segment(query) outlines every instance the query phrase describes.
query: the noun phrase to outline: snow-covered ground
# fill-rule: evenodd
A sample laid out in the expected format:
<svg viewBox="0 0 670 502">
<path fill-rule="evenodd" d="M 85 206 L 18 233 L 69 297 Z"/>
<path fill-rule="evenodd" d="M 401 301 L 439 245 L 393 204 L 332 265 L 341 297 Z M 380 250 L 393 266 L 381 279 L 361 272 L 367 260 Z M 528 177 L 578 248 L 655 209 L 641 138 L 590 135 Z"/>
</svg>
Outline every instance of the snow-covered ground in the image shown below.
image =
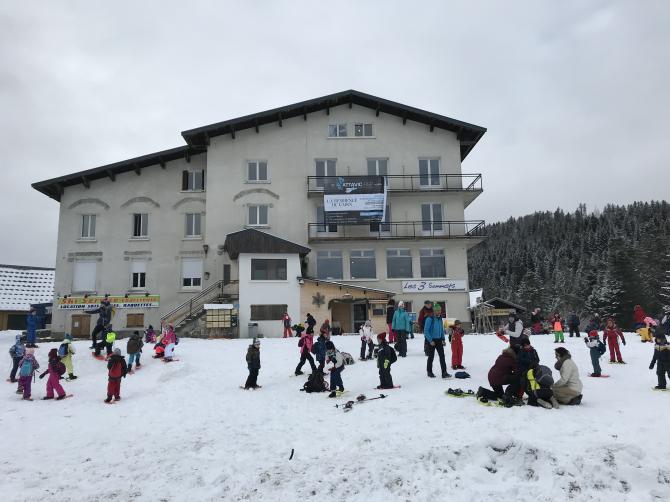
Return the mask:
<svg viewBox="0 0 670 502">
<path fill-rule="evenodd" d="M 475 388 L 486 383 L 487 371 L 505 344 L 491 336 L 465 336 L 464 362 L 472 380 L 427 380 L 421 339 L 410 340 L 409 356 L 393 366 L 393 379 L 403 388 L 386 392 L 390 397 L 361 405 L 346 414 L 333 406 L 338 400 L 298 391 L 305 378 L 291 377 L 299 355 L 296 339 L 264 340 L 261 347 L 260 391 L 240 391 L 247 374 L 244 358 L 249 340 L 182 340 L 176 350 L 180 361 L 169 365 L 152 359 L 145 348 L 142 370 L 122 381 L 122 402 L 105 406 L 106 365 L 90 357 L 86 342 L 76 342 L 75 371 L 80 379 L 63 385 L 75 397 L 61 402 L 41 401 L 47 380 L 36 380 L 32 402 L 23 402 L 8 382 L 0 399 L 0 487 L 3 501 L 36 500 L 75 501 L 120 500 L 165 501 L 228 500 L 301 501 L 305 500 L 400 501 L 485 501 L 492 497 L 512 501 L 670 501 L 670 467 L 667 432 L 670 392 L 653 392 L 655 373 L 648 370 L 653 348 L 628 333 L 628 345 L 622 349 L 627 365 L 602 365 L 609 379 L 589 379 L 590 358 L 582 340 L 566 338 L 585 385 L 583 405 L 550 410 L 526 406 L 509 409 L 484 407 L 471 398 L 456 399 L 443 395 L 447 387 Z M 349 400 L 360 394 L 375 397 L 378 380 L 374 362 L 357 362 L 342 373 Z M 531 339 L 543 362 L 553 368 L 553 342 L 547 335 Z M 1 332 L 0 346 L 7 375 L 11 364 L 7 351 L 16 333 Z M 360 342 L 357 337 L 336 337 L 336 346 L 357 356 Z M 38 361 L 45 367 L 47 350 L 59 344 L 42 344 L 37 351 Z"/>
</svg>

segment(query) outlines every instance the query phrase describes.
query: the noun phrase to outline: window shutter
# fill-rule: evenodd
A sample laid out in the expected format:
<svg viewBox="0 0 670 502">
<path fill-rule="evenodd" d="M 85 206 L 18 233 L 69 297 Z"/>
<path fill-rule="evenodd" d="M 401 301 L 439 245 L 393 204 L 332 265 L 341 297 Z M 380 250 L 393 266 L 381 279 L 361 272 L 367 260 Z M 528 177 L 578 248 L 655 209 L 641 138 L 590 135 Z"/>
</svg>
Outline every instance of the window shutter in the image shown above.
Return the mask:
<svg viewBox="0 0 670 502">
<path fill-rule="evenodd" d="M 182 173 L 182 190 L 184 191 L 188 190 L 188 180 L 189 174 L 187 170 L 184 170 Z"/>
<path fill-rule="evenodd" d="M 205 190 L 205 170 L 203 170 L 201 171 L 202 175 L 202 190 Z"/>
</svg>

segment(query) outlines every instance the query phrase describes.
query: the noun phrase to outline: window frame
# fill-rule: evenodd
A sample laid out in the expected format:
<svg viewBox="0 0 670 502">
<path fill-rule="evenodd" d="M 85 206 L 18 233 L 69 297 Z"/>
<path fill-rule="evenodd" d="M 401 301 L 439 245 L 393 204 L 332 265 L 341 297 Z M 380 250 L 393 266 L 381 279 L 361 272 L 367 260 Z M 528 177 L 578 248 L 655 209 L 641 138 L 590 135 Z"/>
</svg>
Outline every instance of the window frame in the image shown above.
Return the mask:
<svg viewBox="0 0 670 502">
<path fill-rule="evenodd" d="M 337 159 L 331 158 L 315 158 L 314 161 L 315 177 L 316 175 L 315 184 L 315 188 L 318 190 L 323 190 L 325 185 L 324 177 L 333 177 L 337 176 Z M 323 163 L 323 174 L 319 174 L 319 162 Z M 330 168 L 332 166 L 332 174 L 329 174 Z"/>
<path fill-rule="evenodd" d="M 404 279 L 402 280 L 410 279 L 414 277 L 413 272 L 413 262 L 412 249 L 408 248 L 388 248 L 386 252 L 387 279 Z M 391 275 L 389 272 L 389 258 L 401 259 L 405 259 L 409 258 L 409 275 L 405 276 L 395 275 Z M 391 256 L 388 254 L 392 252 L 398 253 L 394 256 Z M 408 254 L 401 255 L 400 252 L 407 252 Z"/>
<path fill-rule="evenodd" d="M 440 202 L 423 202 L 420 204 L 421 210 L 421 230 L 423 235 L 442 235 L 445 233 L 444 214 L 444 205 Z M 429 213 L 430 219 L 424 219 L 424 206 L 429 206 Z M 435 219 L 437 206 L 439 208 L 440 216 L 439 220 Z"/>
<path fill-rule="evenodd" d="M 374 249 L 353 249 L 349 251 L 349 263 L 350 269 L 349 274 L 351 279 L 370 280 L 377 279 L 376 258 L 376 253 Z M 365 261 L 372 261 L 373 267 L 373 276 L 360 276 L 354 275 L 355 260 L 360 260 L 361 264 Z"/>
<path fill-rule="evenodd" d="M 186 169 L 182 171 L 182 192 L 204 192 L 206 189 L 206 169 Z M 195 188 L 196 184 L 196 175 L 200 173 L 200 180 L 201 188 Z"/>
<path fill-rule="evenodd" d="M 345 138 L 349 137 L 348 134 L 348 123 L 328 123 L 328 138 Z M 333 131 L 335 134 L 333 135 Z"/>
<path fill-rule="evenodd" d="M 202 212 L 196 212 L 194 213 L 184 213 L 185 219 L 184 238 L 191 240 L 197 240 L 202 239 Z M 194 233 L 189 234 L 189 217 L 191 217 L 192 223 L 191 221 L 192 230 L 195 232 L 196 223 L 196 219 L 198 220 L 197 225 L 199 229 L 199 233 Z"/>
<path fill-rule="evenodd" d="M 421 189 L 438 189 L 442 186 L 440 170 L 441 171 L 441 157 L 420 157 L 418 160 L 419 184 Z M 421 163 L 425 161 L 427 169 L 426 174 L 421 174 Z M 432 173 L 433 161 L 437 162 L 437 173 Z M 423 183 L 424 176 L 428 183 Z"/>
<path fill-rule="evenodd" d="M 126 327 L 129 328 L 133 328 L 144 327 L 144 313 L 127 313 L 126 323 Z M 131 315 L 134 320 L 135 324 L 131 324 Z M 141 319 L 141 323 L 138 321 L 134 319 Z"/>
<path fill-rule="evenodd" d="M 73 262 L 72 281 L 72 291 L 76 293 L 91 293 L 96 291 L 98 268 L 96 260 L 77 260 Z M 79 288 L 77 282 L 77 267 L 79 266 L 83 268 L 84 264 L 92 264 L 93 270 L 92 284 L 92 288 Z M 82 269 L 79 273 L 85 272 Z M 81 278 L 79 278 L 79 279 L 81 283 Z"/>
<path fill-rule="evenodd" d="M 366 159 L 366 167 L 368 176 L 383 176 L 385 185 L 387 188 L 389 185 L 389 158 L 379 157 L 372 157 Z M 385 162 L 385 168 L 384 166 L 385 173 L 383 174 L 381 173 L 380 164 L 381 161 Z M 370 166 L 373 161 L 374 166 Z M 374 169 L 370 168 L 374 167 Z"/>
<path fill-rule="evenodd" d="M 447 278 L 447 273 L 446 254 L 444 248 L 423 248 L 419 250 L 420 277 L 423 279 L 442 279 Z M 442 262 L 444 270 L 444 275 L 441 276 L 437 275 L 424 275 L 424 271 L 422 262 L 422 258 L 435 258 L 439 256 L 443 257 L 442 258 Z M 430 255 L 424 255 L 425 251 L 430 251 Z"/>
<path fill-rule="evenodd" d="M 246 174 L 245 172 L 246 183 L 259 184 L 266 184 L 271 182 L 270 174 L 269 169 L 269 164 L 267 160 L 263 159 L 248 159 L 246 162 Z M 261 164 L 265 164 L 265 178 L 261 180 L 260 176 Z M 252 179 L 250 175 L 250 169 L 252 165 L 254 165 L 255 175 L 255 179 Z"/>
<path fill-rule="evenodd" d="M 374 123 L 367 123 L 359 122 L 354 124 L 354 137 L 363 138 L 374 138 Z M 359 126 L 361 129 L 361 134 L 357 134 L 357 129 Z M 367 130 L 369 125 L 369 130 L 370 134 L 366 134 L 366 128 Z"/>
<path fill-rule="evenodd" d="M 95 240 L 96 238 L 97 214 L 81 214 L 80 225 L 79 240 Z M 85 232 L 89 235 L 84 235 Z"/>
<path fill-rule="evenodd" d="M 131 240 L 146 240 L 149 238 L 148 229 L 148 225 L 149 213 L 132 213 L 132 219 Z M 136 234 L 136 230 L 138 227 L 136 222 L 138 216 L 140 217 L 139 230 L 139 235 Z"/>
<path fill-rule="evenodd" d="M 342 280 L 344 275 L 343 258 L 343 254 L 342 250 L 336 249 L 325 249 L 321 250 L 317 250 L 316 263 L 316 274 L 318 279 L 325 280 Z M 340 277 L 328 276 L 322 277 L 320 274 L 319 257 L 329 260 L 333 260 L 339 259 Z M 325 257 L 321 256 L 324 252 L 329 254 Z M 333 256 L 333 253 L 338 253 L 340 256 Z"/>
<path fill-rule="evenodd" d="M 130 290 L 146 290 L 146 285 L 147 271 L 146 273 L 147 262 L 144 260 L 132 260 L 130 267 L 130 277 L 131 281 Z"/>
<path fill-rule="evenodd" d="M 385 208 L 384 217 L 382 221 L 378 222 L 369 222 L 369 228 L 370 234 L 374 235 L 387 236 L 391 235 L 391 231 L 392 227 L 391 222 L 391 207 L 388 203 Z"/>
<path fill-rule="evenodd" d="M 250 263 L 250 281 L 257 282 L 287 282 L 288 278 L 288 260 L 285 258 L 251 258 Z M 280 266 L 272 269 L 268 266 L 265 270 L 267 275 L 270 276 L 270 270 L 273 270 L 277 273 L 277 277 L 268 277 L 260 279 L 258 278 L 254 278 L 254 262 L 273 262 L 276 264 L 283 261 L 283 278 L 281 275 L 282 270 Z"/>
<path fill-rule="evenodd" d="M 247 207 L 247 226 L 257 228 L 266 228 L 270 227 L 269 214 L 270 204 L 248 204 Z M 260 223 L 261 208 L 265 208 L 265 223 Z M 255 217 L 256 223 L 251 222 L 252 209 L 255 213 Z"/>
<path fill-rule="evenodd" d="M 317 205 L 316 208 L 317 217 L 316 215 L 317 230 L 317 234 L 321 235 L 336 234 L 338 233 L 338 224 L 326 224 L 325 206 L 321 205 Z"/>
<path fill-rule="evenodd" d="M 181 289 L 184 290 L 191 291 L 203 289 L 202 288 L 204 261 L 202 258 L 183 257 L 181 260 L 180 281 Z M 192 263 L 199 262 L 200 264 L 199 276 L 196 275 L 192 276 L 185 276 L 184 267 L 185 269 L 184 263 Z M 190 284 L 185 284 L 186 279 L 190 281 Z"/>
</svg>

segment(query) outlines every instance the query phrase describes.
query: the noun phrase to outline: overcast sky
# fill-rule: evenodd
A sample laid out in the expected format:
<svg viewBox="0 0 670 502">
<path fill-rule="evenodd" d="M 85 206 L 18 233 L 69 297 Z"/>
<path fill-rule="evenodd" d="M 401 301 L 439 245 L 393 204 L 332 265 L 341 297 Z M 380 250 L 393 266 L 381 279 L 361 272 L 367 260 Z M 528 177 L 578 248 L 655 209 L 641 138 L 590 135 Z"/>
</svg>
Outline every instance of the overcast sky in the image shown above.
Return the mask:
<svg viewBox="0 0 670 502">
<path fill-rule="evenodd" d="M 486 127 L 488 132 L 463 163 L 463 173 L 483 173 L 485 193 L 467 209 L 466 217 L 492 222 L 541 210 L 574 210 L 581 201 L 592 208 L 667 197 L 670 181 L 668 156 L 670 103 L 670 1 L 654 1 L 402 2 L 390 1 L 288 2 L 252 1 L 85 1 L 49 2 L 0 0 L 0 263 L 54 266 L 58 203 L 31 189 L 30 183 L 185 144 L 179 131 L 351 88 Z"/>
</svg>

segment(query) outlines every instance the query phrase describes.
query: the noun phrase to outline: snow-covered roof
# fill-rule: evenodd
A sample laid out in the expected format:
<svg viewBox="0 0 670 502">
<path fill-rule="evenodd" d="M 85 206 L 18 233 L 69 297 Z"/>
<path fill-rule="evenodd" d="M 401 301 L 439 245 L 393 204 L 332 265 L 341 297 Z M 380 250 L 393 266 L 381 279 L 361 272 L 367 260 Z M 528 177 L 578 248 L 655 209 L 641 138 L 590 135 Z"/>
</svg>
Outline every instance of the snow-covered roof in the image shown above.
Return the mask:
<svg viewBox="0 0 670 502">
<path fill-rule="evenodd" d="M 7 311 L 11 310 L 28 311 L 31 304 L 48 303 L 53 302 L 54 282 L 54 269 L 36 267 L 5 265 L 0 264 L 0 310 Z"/>
</svg>

